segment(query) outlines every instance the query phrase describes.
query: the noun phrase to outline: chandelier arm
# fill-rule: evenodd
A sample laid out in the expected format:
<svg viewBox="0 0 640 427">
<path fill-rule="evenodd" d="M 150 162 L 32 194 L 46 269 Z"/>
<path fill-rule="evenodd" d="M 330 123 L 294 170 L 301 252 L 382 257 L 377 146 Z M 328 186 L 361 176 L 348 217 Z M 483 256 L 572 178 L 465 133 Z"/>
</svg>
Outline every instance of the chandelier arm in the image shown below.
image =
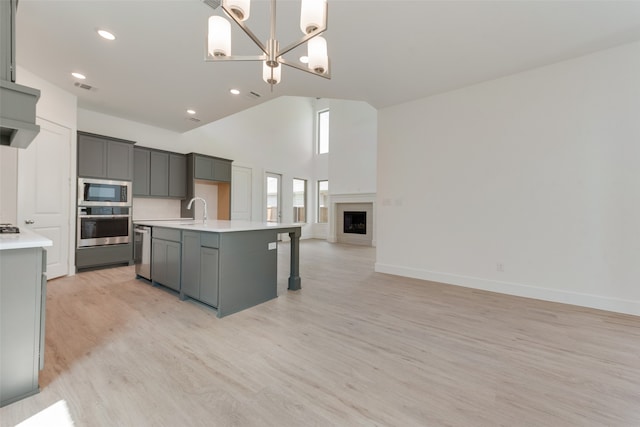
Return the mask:
<svg viewBox="0 0 640 427">
<path fill-rule="evenodd" d="M 322 77 L 329 80 L 331 80 L 330 63 L 327 69 L 326 73 L 319 73 L 313 70 L 306 67 L 301 66 L 293 62 L 290 62 L 283 58 L 278 58 L 278 62 L 280 63 L 296 69 L 302 71 L 318 76 Z"/>
<path fill-rule="evenodd" d="M 276 57 L 279 58 L 287 53 L 292 50 L 303 44 L 313 38 L 321 34 L 326 31 L 326 27 L 320 28 L 306 35 L 299 40 L 289 45 L 282 49 L 277 52 Z"/>
<path fill-rule="evenodd" d="M 235 17 L 236 16 L 227 9 L 223 2 L 221 6 L 224 11 L 245 33 L 264 53 L 268 55 L 268 52 L 266 47 L 254 33 L 241 21 Z"/>
<path fill-rule="evenodd" d="M 325 2 L 325 25 L 322 27 L 320 27 L 310 33 L 307 34 L 299 40 L 287 46 L 281 50 L 277 52 L 276 57 L 279 58 L 283 55 L 294 49 L 313 38 L 323 33 L 327 30 L 328 26 L 328 2 Z"/>
<path fill-rule="evenodd" d="M 244 56 L 233 56 L 235 55 L 220 57 L 213 57 L 210 55 L 205 56 L 205 62 L 212 62 L 235 61 L 264 61 L 267 59 L 267 55 Z"/>
</svg>

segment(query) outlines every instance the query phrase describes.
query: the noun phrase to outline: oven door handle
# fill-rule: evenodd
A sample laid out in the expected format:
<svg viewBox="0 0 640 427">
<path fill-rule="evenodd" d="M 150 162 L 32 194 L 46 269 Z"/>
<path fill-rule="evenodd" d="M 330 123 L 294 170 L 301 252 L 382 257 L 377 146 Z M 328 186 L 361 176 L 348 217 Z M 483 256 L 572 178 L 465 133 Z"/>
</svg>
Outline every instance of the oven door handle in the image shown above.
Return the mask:
<svg viewBox="0 0 640 427">
<path fill-rule="evenodd" d="M 85 219 L 85 218 L 89 219 L 98 218 L 110 219 L 117 218 L 128 218 L 131 216 L 129 215 L 84 215 L 80 214 L 78 217 L 81 219 Z"/>
</svg>

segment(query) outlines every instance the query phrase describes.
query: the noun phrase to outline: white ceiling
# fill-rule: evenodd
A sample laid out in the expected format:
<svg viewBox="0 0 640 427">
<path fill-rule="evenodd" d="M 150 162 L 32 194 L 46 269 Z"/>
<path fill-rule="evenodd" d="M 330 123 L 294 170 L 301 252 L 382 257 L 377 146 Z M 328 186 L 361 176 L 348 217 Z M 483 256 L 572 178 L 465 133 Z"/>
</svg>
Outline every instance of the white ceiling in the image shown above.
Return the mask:
<svg viewBox="0 0 640 427">
<path fill-rule="evenodd" d="M 222 13 L 221 9 L 214 11 L 200 0 L 20 0 L 17 17 L 17 64 L 77 96 L 81 107 L 180 132 L 190 130 L 282 95 L 362 100 L 378 109 L 556 62 L 620 44 L 640 40 L 640 1 L 509 1 L 419 1 L 329 0 L 329 28 L 327 34 L 333 79 L 327 80 L 290 68 L 284 68 L 282 81 L 271 93 L 268 85 L 262 81 L 260 62 L 211 63 L 203 61 L 208 15 Z M 299 0 L 278 0 L 278 36 L 282 47 L 302 36 L 298 27 Z M 248 26 L 264 40 L 268 34 L 268 0 L 254 0 Z M 233 54 L 256 55 L 260 53 L 240 30 L 234 27 Z M 88 75 L 85 83 L 95 88 L 89 91 L 75 87 L 71 71 L 78 71 Z M 260 93 L 260 100 L 229 94 L 230 87 Z M 109 43 L 96 35 L 96 28 L 105 28 L 116 34 L 117 40 Z M 186 108 L 197 109 L 198 124 L 188 120 Z M 287 57 L 294 60 L 304 52 L 300 50 Z"/>
</svg>

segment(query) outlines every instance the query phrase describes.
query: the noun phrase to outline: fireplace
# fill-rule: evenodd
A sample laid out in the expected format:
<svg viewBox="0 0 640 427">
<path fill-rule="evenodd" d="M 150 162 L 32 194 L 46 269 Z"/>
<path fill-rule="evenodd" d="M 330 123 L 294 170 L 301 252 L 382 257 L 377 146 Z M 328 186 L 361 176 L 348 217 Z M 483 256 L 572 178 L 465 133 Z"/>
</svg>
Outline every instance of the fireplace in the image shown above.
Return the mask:
<svg viewBox="0 0 640 427">
<path fill-rule="evenodd" d="M 349 234 L 360 234 L 367 235 L 366 218 L 366 211 L 344 211 L 343 222 L 343 232 Z"/>
<path fill-rule="evenodd" d="M 331 195 L 330 202 L 330 232 L 328 240 L 334 242 L 367 246 L 375 246 L 375 193 L 368 193 L 366 194 L 347 194 Z"/>
</svg>

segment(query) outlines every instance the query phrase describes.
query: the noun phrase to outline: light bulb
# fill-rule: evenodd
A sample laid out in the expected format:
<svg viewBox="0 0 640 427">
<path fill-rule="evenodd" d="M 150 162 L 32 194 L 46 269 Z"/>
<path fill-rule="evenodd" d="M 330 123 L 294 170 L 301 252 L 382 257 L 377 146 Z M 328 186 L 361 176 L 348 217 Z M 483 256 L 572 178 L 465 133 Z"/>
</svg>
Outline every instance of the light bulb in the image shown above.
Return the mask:
<svg viewBox="0 0 640 427">
<path fill-rule="evenodd" d="M 208 25 L 209 29 L 208 34 L 208 54 L 212 56 L 231 56 L 231 29 L 230 22 L 226 19 L 222 17 L 213 15 L 209 18 Z"/>
<path fill-rule="evenodd" d="M 281 67 L 279 62 L 276 67 L 270 67 L 264 60 L 263 65 L 263 80 L 270 85 L 274 85 L 279 83 L 281 79 Z"/>
<path fill-rule="evenodd" d="M 300 27 L 303 33 L 307 34 L 312 32 L 319 28 L 324 28 L 326 25 L 326 0 L 302 0 L 301 5 L 301 10 Z"/>
<path fill-rule="evenodd" d="M 224 4 L 226 8 L 230 10 L 237 19 L 241 21 L 244 21 L 248 19 L 250 15 L 250 0 L 224 0 Z"/>
<path fill-rule="evenodd" d="M 328 69 L 328 65 L 327 44 L 325 39 L 319 36 L 317 36 L 308 41 L 308 56 L 309 58 L 308 67 L 318 73 L 322 74 L 326 73 Z"/>
</svg>

